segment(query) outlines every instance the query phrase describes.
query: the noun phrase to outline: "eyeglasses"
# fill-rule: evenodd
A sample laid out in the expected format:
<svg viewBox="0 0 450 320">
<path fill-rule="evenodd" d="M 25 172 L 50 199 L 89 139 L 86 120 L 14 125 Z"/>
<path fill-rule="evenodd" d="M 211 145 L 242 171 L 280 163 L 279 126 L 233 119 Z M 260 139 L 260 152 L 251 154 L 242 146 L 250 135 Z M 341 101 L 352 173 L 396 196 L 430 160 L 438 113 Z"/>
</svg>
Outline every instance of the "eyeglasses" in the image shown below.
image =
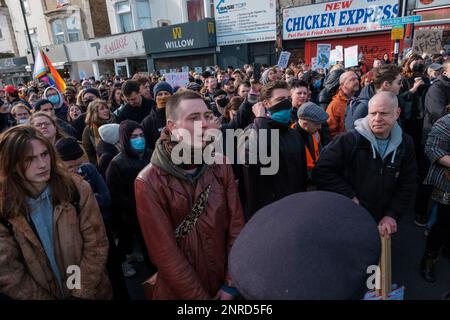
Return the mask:
<svg viewBox="0 0 450 320">
<path fill-rule="evenodd" d="M 52 126 L 53 126 L 53 124 L 49 122 L 43 122 L 41 123 L 36 123 L 33 125 L 37 128 L 44 128 L 44 127 L 46 128 Z"/>
</svg>

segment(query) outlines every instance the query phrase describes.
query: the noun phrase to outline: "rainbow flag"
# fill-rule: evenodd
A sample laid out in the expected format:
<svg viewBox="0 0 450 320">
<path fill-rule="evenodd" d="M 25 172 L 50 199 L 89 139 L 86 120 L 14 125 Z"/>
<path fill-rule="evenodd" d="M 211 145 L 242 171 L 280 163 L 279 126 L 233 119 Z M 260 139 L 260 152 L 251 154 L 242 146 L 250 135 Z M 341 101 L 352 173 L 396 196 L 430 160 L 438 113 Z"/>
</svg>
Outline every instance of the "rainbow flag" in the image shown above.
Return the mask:
<svg viewBox="0 0 450 320">
<path fill-rule="evenodd" d="M 54 86 L 62 93 L 66 90 L 66 85 L 64 81 L 57 71 L 53 66 L 50 60 L 43 51 L 42 49 L 39 49 L 36 56 L 35 67 L 34 66 L 33 78 L 49 83 L 49 85 Z"/>
</svg>

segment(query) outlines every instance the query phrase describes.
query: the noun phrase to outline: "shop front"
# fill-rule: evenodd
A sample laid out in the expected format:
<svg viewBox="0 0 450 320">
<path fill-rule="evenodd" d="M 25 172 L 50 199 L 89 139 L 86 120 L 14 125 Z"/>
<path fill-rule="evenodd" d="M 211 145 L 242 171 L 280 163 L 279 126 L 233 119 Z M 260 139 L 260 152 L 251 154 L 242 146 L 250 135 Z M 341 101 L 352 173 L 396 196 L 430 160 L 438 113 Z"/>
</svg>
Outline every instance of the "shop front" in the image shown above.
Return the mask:
<svg viewBox="0 0 450 320">
<path fill-rule="evenodd" d="M 102 38 L 98 38 L 87 41 L 87 47 L 89 56 L 93 63 L 93 67 L 94 75 L 97 79 L 101 76 L 110 77 L 114 75 L 124 78 L 131 77 L 136 73 L 143 72 L 148 72 L 147 67 L 144 43 L 142 31 L 125 33 L 114 36 Z"/>
<path fill-rule="evenodd" d="M 295 56 L 302 57 L 310 64 L 312 58 L 317 56 L 317 44 L 330 44 L 332 49 L 338 46 L 348 47 L 358 45 L 358 53 L 364 55 L 366 66 L 371 67 L 374 59 L 381 59 L 386 52 L 392 60 L 394 49 L 394 43 L 391 39 L 391 26 L 381 26 L 378 21 L 398 17 L 398 0 L 378 0 L 375 5 L 367 5 L 367 0 L 349 0 L 332 2 L 288 8 L 283 9 L 283 30 L 284 50 L 294 52 Z M 400 51 L 403 46 L 400 42 Z"/>
<path fill-rule="evenodd" d="M 216 42 L 215 25 L 213 19 L 208 18 L 200 21 L 143 30 L 143 35 L 147 57 L 148 70 L 151 72 L 157 70 L 182 70 L 183 66 L 192 69 L 199 67 L 204 68 L 208 66 L 212 66 L 217 63 L 216 52 Z"/>
<path fill-rule="evenodd" d="M 20 83 L 24 83 L 31 80 L 32 75 L 27 70 L 28 62 L 27 57 L 19 57 L 15 58 L 10 58 L 0 59 L 0 86 L 4 86 L 10 84 L 16 86 Z"/>
<path fill-rule="evenodd" d="M 421 53 L 434 54 L 438 53 L 443 49 L 450 52 L 450 4 L 448 0 L 423 1 L 417 0 L 416 3 L 416 8 L 413 13 L 422 17 L 420 22 L 416 23 L 414 27 L 414 38 L 413 47 L 416 52 Z"/>
</svg>

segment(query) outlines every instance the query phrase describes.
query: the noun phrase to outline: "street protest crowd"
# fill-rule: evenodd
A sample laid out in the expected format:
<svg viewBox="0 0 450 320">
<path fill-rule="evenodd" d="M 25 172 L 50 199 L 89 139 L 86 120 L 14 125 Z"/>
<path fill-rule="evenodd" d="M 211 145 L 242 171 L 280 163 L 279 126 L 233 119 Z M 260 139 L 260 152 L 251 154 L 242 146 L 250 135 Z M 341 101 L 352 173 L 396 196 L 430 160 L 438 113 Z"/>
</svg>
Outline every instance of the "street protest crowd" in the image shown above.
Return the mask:
<svg viewBox="0 0 450 320">
<path fill-rule="evenodd" d="M 313 70 L 306 62 L 293 63 L 286 69 L 250 63 L 239 69 L 215 67 L 198 74 L 191 70 L 187 87 L 173 87 L 158 73 L 134 75 L 131 79 L 106 77 L 67 81 L 63 92 L 45 82 L 33 81 L 16 86 L 8 85 L 0 89 L 0 293 L 2 299 L 129 299 L 125 279 L 136 275 L 135 262 L 144 262 L 149 278 L 144 285 L 150 299 L 214 299 L 229 300 L 245 298 L 228 269 L 228 257 L 235 241 L 246 224 L 272 204 L 290 195 L 302 192 L 307 203 L 309 192 L 324 191 L 344 196 L 369 212 L 381 236 L 388 237 L 396 233 L 401 217 L 415 212 L 415 223 L 427 232 L 427 245 L 421 261 L 413 262 L 426 282 L 440 281 L 436 263 L 440 257 L 450 259 L 450 63 L 449 52 L 428 56 L 408 52 L 399 65 L 390 61 L 388 55 L 369 66 L 362 61 L 359 66 L 346 69 L 340 62 L 328 69 Z M 208 139 L 206 131 L 220 132 L 222 140 L 233 141 L 214 153 L 223 163 L 208 163 L 200 156 L 218 137 Z M 255 150 L 268 152 L 272 161 L 252 160 Z M 73 266 L 78 267 L 80 284 L 73 277 Z M 275 160 L 277 168 L 269 174 L 263 173 L 270 168 Z M 347 286 L 365 286 L 365 281 Z"/>
</svg>

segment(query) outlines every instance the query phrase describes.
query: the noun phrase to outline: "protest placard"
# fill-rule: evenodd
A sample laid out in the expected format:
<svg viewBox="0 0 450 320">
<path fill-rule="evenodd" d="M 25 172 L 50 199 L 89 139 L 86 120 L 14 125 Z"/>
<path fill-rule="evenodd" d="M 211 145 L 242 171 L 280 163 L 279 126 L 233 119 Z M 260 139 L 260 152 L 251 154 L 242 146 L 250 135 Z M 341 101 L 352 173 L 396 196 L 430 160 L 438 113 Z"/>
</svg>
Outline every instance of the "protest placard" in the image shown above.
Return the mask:
<svg viewBox="0 0 450 320">
<path fill-rule="evenodd" d="M 282 52 L 281 52 L 277 66 L 281 68 L 287 68 L 288 66 L 289 61 L 291 54 L 290 52 L 284 51 Z"/>
<path fill-rule="evenodd" d="M 174 73 L 167 73 L 164 75 L 166 82 L 168 82 L 173 88 L 176 87 L 186 87 L 189 83 L 189 74 L 186 72 L 176 72 Z"/>
<path fill-rule="evenodd" d="M 331 48 L 331 44 L 317 44 L 317 67 L 320 68 L 328 68 L 329 66 L 330 54 Z"/>
<path fill-rule="evenodd" d="M 442 49 L 442 45 L 443 31 L 441 28 L 440 30 L 434 29 L 430 29 L 428 30 L 415 30 L 414 33 L 413 48 L 414 52 L 420 54 L 425 53 L 429 55 L 439 53 Z"/>
<path fill-rule="evenodd" d="M 358 45 L 347 48 L 344 49 L 344 54 L 345 68 L 347 68 L 358 65 Z"/>
</svg>

